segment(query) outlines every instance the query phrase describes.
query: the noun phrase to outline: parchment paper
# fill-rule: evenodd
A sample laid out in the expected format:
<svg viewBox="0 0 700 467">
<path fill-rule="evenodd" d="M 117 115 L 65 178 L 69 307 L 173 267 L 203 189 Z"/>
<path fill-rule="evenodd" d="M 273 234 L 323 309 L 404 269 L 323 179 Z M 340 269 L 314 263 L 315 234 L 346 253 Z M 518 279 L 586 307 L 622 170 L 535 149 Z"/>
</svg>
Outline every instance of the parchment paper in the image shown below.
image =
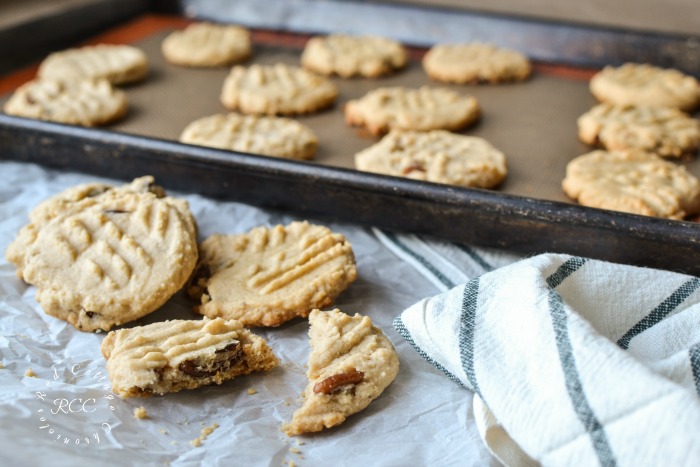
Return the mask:
<svg viewBox="0 0 700 467">
<path fill-rule="evenodd" d="M 367 314 L 390 337 L 399 354 L 401 369 L 395 382 L 363 412 L 353 415 L 343 425 L 316 435 L 288 438 L 279 427 L 291 418 L 306 384 L 305 365 L 308 354 L 308 322 L 300 318 L 273 330 L 253 329 L 267 340 L 281 361 L 280 367 L 266 374 L 253 374 L 214 386 L 157 397 L 122 400 L 112 394 L 99 347 L 105 333 L 84 333 L 44 313 L 35 300 L 35 289 L 17 279 L 13 265 L 0 258 L 0 458 L 3 465 L 75 466 L 80 465 L 174 465 L 278 466 L 294 464 L 298 466 L 394 466 L 417 465 L 447 466 L 496 465 L 481 444 L 471 414 L 471 395 L 426 363 L 393 329 L 390 321 L 408 305 L 438 291 L 416 272 L 385 249 L 368 230 L 347 224 L 325 224 L 346 236 L 353 245 L 360 277 L 335 303 L 343 312 Z M 3 252 L 27 220 L 27 214 L 39 201 L 79 183 L 102 180 L 116 184 L 122 183 L 78 174 L 53 172 L 34 165 L 2 161 L 0 165 L 0 248 Z M 295 219 L 284 214 L 230 202 L 216 202 L 191 193 L 169 193 L 187 199 L 200 227 L 200 240 L 214 233 L 240 233 L 256 226 L 290 222 Z M 192 302 L 180 292 L 160 309 L 133 324 L 143 324 L 170 319 L 201 319 L 191 311 Z M 189 443 L 214 422 L 219 425 L 197 448 Z M 135 419 L 133 409 L 144 406 L 150 419 Z M 36 376 L 26 376 L 30 369 Z"/>
</svg>

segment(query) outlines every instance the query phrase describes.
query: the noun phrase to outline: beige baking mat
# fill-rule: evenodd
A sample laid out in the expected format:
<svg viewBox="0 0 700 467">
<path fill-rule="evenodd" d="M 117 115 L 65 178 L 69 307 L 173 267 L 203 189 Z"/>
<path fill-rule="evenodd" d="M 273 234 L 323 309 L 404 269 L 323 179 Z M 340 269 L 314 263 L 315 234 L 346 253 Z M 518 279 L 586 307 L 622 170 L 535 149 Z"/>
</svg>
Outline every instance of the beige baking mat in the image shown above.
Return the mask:
<svg viewBox="0 0 700 467">
<path fill-rule="evenodd" d="M 588 81 L 540 72 L 524 83 L 491 85 L 448 86 L 461 92 L 476 96 L 484 114 L 479 124 L 461 133 L 484 137 L 506 154 L 509 168 L 508 178 L 499 190 L 506 193 L 548 200 L 569 201 L 559 187 L 569 160 L 592 149 L 577 140 L 576 119 L 596 103 L 588 91 Z M 174 66 L 165 62 L 160 53 L 160 43 L 169 31 L 164 30 L 134 44 L 142 48 L 150 57 L 151 71 L 148 81 L 126 87 L 131 108 L 126 118 L 109 128 L 123 132 L 167 139 L 176 139 L 187 124 L 200 117 L 226 111 L 218 98 L 228 69 L 193 69 Z M 378 79 L 333 79 L 340 91 L 339 99 L 332 109 L 298 119 L 316 133 L 320 145 L 315 164 L 353 168 L 353 154 L 375 143 L 376 139 L 344 124 L 342 108 L 344 103 L 380 86 L 401 86 L 416 87 L 426 84 L 445 86 L 429 80 L 417 60 L 412 60 L 408 68 L 390 77 Z M 248 63 L 272 64 L 277 62 L 298 65 L 301 51 L 297 48 L 256 45 L 254 55 Z M 693 173 L 700 176 L 700 164 L 693 160 L 689 167 Z"/>
</svg>

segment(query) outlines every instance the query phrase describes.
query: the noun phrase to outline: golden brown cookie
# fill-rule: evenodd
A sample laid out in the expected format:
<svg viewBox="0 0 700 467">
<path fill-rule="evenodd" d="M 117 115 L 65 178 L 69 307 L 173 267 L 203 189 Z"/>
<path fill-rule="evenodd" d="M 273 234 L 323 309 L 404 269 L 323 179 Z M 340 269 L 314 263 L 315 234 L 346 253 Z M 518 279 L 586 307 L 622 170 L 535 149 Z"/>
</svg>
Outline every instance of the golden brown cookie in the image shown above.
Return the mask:
<svg viewBox="0 0 700 467">
<path fill-rule="evenodd" d="M 423 67 L 429 77 L 435 80 L 452 83 L 464 84 L 469 83 L 494 83 L 525 80 L 529 77 L 532 71 L 531 63 L 526 56 L 517 51 L 505 48 L 500 48 L 492 44 L 476 43 L 465 43 L 461 44 L 439 44 L 434 46 L 427 52 L 422 61 Z"/>
<path fill-rule="evenodd" d="M 433 182 L 470 187 L 492 188 L 502 182 L 507 174 L 506 156 L 482 138 L 460 135 L 441 130 L 436 130 L 425 132 L 393 130 L 377 143 L 355 155 L 355 165 L 358 170 Z"/>
<path fill-rule="evenodd" d="M 115 85 L 135 82 L 145 79 L 148 73 L 148 60 L 146 54 L 141 50 L 133 46 L 123 45 L 100 44 L 93 46 L 88 46 L 61 51 L 50 54 L 40 65 L 38 72 L 38 78 L 70 82 L 86 79 L 104 79 Z"/>
<path fill-rule="evenodd" d="M 338 93 L 336 86 L 328 79 L 303 69 L 283 64 L 269 65 L 260 65 L 256 64 L 248 67 L 235 66 L 225 79 L 221 95 L 221 101 L 226 108 L 249 114 L 284 115 L 304 114 L 318 111 L 332 105 L 336 98 Z"/>
<path fill-rule="evenodd" d="M 210 23 L 195 23 L 188 26 L 183 30 L 171 32 L 164 40 L 161 47 L 163 55 L 168 62 L 177 65 L 191 67 L 218 67 L 240 62 L 248 58 L 251 54 L 250 32 L 245 28 L 231 25 L 222 25 Z"/>
<path fill-rule="evenodd" d="M 301 57 L 302 67 L 324 75 L 336 75 L 346 78 L 356 76 L 374 78 L 392 73 L 397 70 L 403 68 L 407 62 L 407 53 L 401 44 L 393 40 L 377 36 L 354 36 L 342 34 L 330 34 L 332 35 L 313 37 L 307 42 Z"/>
<path fill-rule="evenodd" d="M 651 152 L 663 157 L 677 157 L 695 153 L 700 145 L 700 122 L 675 108 L 667 107 L 633 106 L 622 106 L 603 103 L 596 106 L 581 116 L 577 121 L 579 138 L 585 143 L 593 145 L 599 144 L 609 150 L 618 150 L 634 148 Z"/>
<path fill-rule="evenodd" d="M 649 216 L 679 219 L 700 212 L 700 183 L 696 177 L 686 171 L 685 167 L 664 160 L 652 154 L 637 150 L 627 150 L 610 152 L 599 150 L 578 157 L 567 165 L 566 176 L 562 184 L 563 189 L 568 196 L 576 200 L 582 205 Z"/>
<path fill-rule="evenodd" d="M 185 143 L 256 154 L 293 159 L 314 159 L 319 141 L 309 128 L 294 120 L 280 117 L 249 116 L 233 113 L 228 114 L 219 114 L 201 118 L 189 124 L 181 134 L 180 141 Z"/>
<path fill-rule="evenodd" d="M 590 89 L 592 93 L 599 101 L 613 104 L 622 105 L 673 107 L 686 111 L 693 111 L 700 103 L 700 84 L 694 77 L 684 74 L 677 70 L 660 68 L 648 64 L 626 63 L 619 67 L 608 66 L 593 76 L 590 82 Z"/>
<path fill-rule="evenodd" d="M 426 131 L 439 129 L 450 130 L 459 130 L 476 122 L 480 115 L 480 107 L 475 97 L 463 95 L 449 89 L 424 86 L 418 89 L 399 87 L 378 88 L 368 93 L 360 99 L 348 101 L 344 109 L 346 122 L 350 125 L 363 126 L 372 134 L 379 135 L 394 129 Z"/>
<path fill-rule="evenodd" d="M 282 428 L 289 436 L 318 431 L 339 425 L 349 416 L 364 409 L 392 383 L 398 373 L 399 363 L 397 354 L 392 344 L 379 328 L 375 327 L 369 317 L 357 314 L 350 316 L 337 309 L 328 312 L 313 310 L 309 316 L 310 350 L 307 375 L 309 382 L 304 393 L 304 403 L 294 414 L 291 422 Z"/>
<path fill-rule="evenodd" d="M 174 320 L 110 332 L 101 343 L 101 352 L 107 360 L 107 368 L 112 385 L 112 390 L 122 398 L 147 396 L 196 388 L 211 384 L 220 384 L 227 380 L 254 372 L 271 370 L 278 365 L 278 360 L 264 339 L 252 333 L 235 320 L 207 319 L 201 320 Z"/>
<path fill-rule="evenodd" d="M 126 114 L 128 107 L 126 95 L 123 91 L 113 88 L 107 80 L 79 80 L 65 82 L 47 79 L 29 81 L 19 87 L 5 104 L 3 110 L 10 115 L 89 127 L 108 124 L 121 118 Z"/>
<path fill-rule="evenodd" d="M 277 326 L 296 317 L 306 317 L 312 309 L 330 305 L 357 277 L 354 255 L 350 243 L 340 234 L 334 233 L 326 227 L 302 222 L 294 222 L 286 226 L 259 227 L 240 235 L 212 235 L 200 244 L 200 259 L 188 290 L 189 296 L 201 303 L 194 310 L 206 316 L 240 320 L 245 326 Z"/>
<path fill-rule="evenodd" d="M 86 331 L 108 330 L 113 326 L 137 319 L 157 309 L 185 284 L 197 261 L 196 226 L 185 201 L 158 197 L 153 193 L 113 189 L 98 195 L 73 202 L 66 202 L 53 213 L 50 208 L 43 208 L 39 217 L 43 220 L 22 230 L 8 250 L 8 259 L 17 265 L 19 275 L 28 283 L 37 286 L 36 299 L 48 314 L 67 321 L 78 329 Z M 61 202 L 57 199 L 54 206 L 61 206 Z"/>
</svg>

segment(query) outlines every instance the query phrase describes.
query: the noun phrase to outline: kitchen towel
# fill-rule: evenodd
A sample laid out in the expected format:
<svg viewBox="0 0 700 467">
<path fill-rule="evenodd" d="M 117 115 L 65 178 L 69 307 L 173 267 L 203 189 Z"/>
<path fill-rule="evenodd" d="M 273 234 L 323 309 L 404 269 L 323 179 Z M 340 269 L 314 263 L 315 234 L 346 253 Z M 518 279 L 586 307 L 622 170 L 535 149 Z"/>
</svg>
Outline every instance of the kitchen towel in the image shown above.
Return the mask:
<svg viewBox="0 0 700 467">
<path fill-rule="evenodd" d="M 380 240 L 399 256 L 412 263 L 445 292 L 414 303 L 394 320 L 395 329 L 428 361 L 456 383 L 469 390 L 480 435 L 495 457 L 507 465 L 588 465 L 621 466 L 700 465 L 700 279 L 678 273 L 624 265 L 559 254 L 548 254 L 522 259 L 502 253 L 441 242 L 424 241 L 420 237 L 375 231 Z"/>
</svg>

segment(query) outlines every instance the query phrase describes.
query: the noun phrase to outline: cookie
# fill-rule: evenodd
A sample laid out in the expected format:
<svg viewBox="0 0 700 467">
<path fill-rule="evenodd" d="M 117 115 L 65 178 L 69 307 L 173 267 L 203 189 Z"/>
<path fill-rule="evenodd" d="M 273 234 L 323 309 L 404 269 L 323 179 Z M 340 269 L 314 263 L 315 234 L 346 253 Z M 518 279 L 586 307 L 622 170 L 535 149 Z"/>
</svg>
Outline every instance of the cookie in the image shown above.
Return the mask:
<svg viewBox="0 0 700 467">
<path fill-rule="evenodd" d="M 173 320 L 109 332 L 101 344 L 101 352 L 107 360 L 107 368 L 113 391 L 123 398 L 157 395 L 219 383 L 254 372 L 268 371 L 276 367 L 279 362 L 265 340 L 246 329 L 237 321 L 205 318 L 201 320 Z"/>
<path fill-rule="evenodd" d="M 118 187 L 102 183 L 89 183 L 71 187 L 60 193 L 48 199 L 43 201 L 32 210 L 29 215 L 30 224 L 21 228 L 15 240 L 9 246 L 6 252 L 6 257 L 8 261 L 16 266 L 18 278 L 23 279 L 24 258 L 31 245 L 36 239 L 41 228 L 56 217 L 85 209 L 98 203 L 102 196 L 110 192 L 117 193 L 126 192 L 145 193 L 149 192 L 162 199 L 165 195 L 164 190 L 155 184 L 153 176 L 145 176 L 133 180 L 131 183 Z M 186 208 L 182 211 L 188 213 L 190 209 Z M 190 217 L 194 230 L 194 219 Z"/>
<path fill-rule="evenodd" d="M 186 201 L 158 198 L 152 193 L 111 190 L 102 195 L 76 203 L 64 213 L 33 229 L 34 239 L 23 243 L 27 250 L 19 256 L 21 264 L 21 275 L 26 282 L 37 287 L 36 298 L 47 314 L 67 321 L 79 330 L 88 331 L 108 330 L 113 326 L 135 320 L 157 309 L 185 284 L 197 261 L 196 229 L 191 214 L 185 213 Z"/>
<path fill-rule="evenodd" d="M 680 157 L 687 154 L 695 153 L 700 145 L 700 122 L 675 108 L 665 107 L 633 106 L 628 105 L 624 106 L 603 103 L 596 106 L 581 116 L 577 121 L 579 138 L 585 143 L 593 145 L 601 145 L 609 150 L 618 150 L 634 148 L 651 152 L 663 157 Z"/>
<path fill-rule="evenodd" d="M 113 88 L 107 80 L 79 80 L 72 82 L 67 82 L 45 79 L 28 81 L 18 88 L 4 105 L 4 112 L 10 115 L 89 127 L 108 124 L 121 118 L 126 114 L 128 107 L 126 95 L 123 91 Z"/>
<path fill-rule="evenodd" d="M 210 23 L 195 23 L 190 25 L 183 30 L 170 33 L 164 40 L 161 46 L 162 54 L 169 63 L 189 67 L 219 67 L 243 61 L 251 55 L 251 44 L 249 31 L 243 27 L 228 25 L 221 25 Z"/>
<path fill-rule="evenodd" d="M 199 119 L 189 124 L 181 134 L 180 141 L 185 143 L 256 154 L 293 159 L 313 159 L 317 150 L 318 140 L 311 130 L 297 121 L 281 117 L 247 116 L 234 113 L 213 115 Z"/>
<path fill-rule="evenodd" d="M 626 63 L 619 67 L 607 66 L 593 76 L 590 82 L 590 91 L 599 101 L 619 105 L 653 106 L 662 107 L 674 107 L 686 111 L 693 111 L 700 103 L 700 85 L 696 79 L 677 70 L 660 68 L 648 64 Z"/>
<path fill-rule="evenodd" d="M 424 86 L 418 89 L 411 89 L 403 87 L 385 87 L 371 91 L 359 99 L 348 101 L 344 109 L 346 123 L 350 125 L 363 126 L 374 135 L 380 135 L 394 129 L 427 131 L 436 129 L 457 130 L 467 127 L 476 122 L 480 115 L 480 107 L 475 97 L 462 95 L 449 89 Z"/>
<path fill-rule="evenodd" d="M 318 431 L 339 425 L 349 416 L 364 409 L 392 383 L 398 373 L 399 363 L 397 354 L 392 344 L 379 328 L 375 327 L 369 317 L 357 314 L 350 316 L 337 309 L 328 312 L 313 310 L 309 316 L 310 350 L 307 375 L 309 382 L 304 393 L 303 406 L 296 410 L 290 423 L 282 428 L 289 436 Z"/>
<path fill-rule="evenodd" d="M 464 43 L 462 44 L 439 44 L 432 47 L 423 57 L 422 66 L 429 77 L 438 81 L 461 84 L 472 83 L 494 83 L 526 80 L 531 75 L 532 67 L 528 58 L 518 51 L 497 47 L 491 44 L 477 43 Z"/>
<path fill-rule="evenodd" d="M 70 49 L 50 54 L 40 65 L 38 71 L 38 78 L 71 82 L 84 79 L 104 79 L 115 85 L 135 82 L 145 79 L 148 73 L 148 60 L 146 54 L 141 50 L 133 46 L 102 44 Z"/>
<path fill-rule="evenodd" d="M 357 278 L 357 272 L 351 244 L 340 234 L 334 233 L 326 227 L 302 222 L 294 222 L 286 226 L 257 227 L 247 233 L 238 235 L 212 235 L 200 244 L 200 259 L 188 289 L 189 296 L 201 303 L 194 310 L 208 317 L 220 317 L 239 320 L 246 326 L 277 326 L 296 317 L 306 317 L 312 309 L 328 306 Z"/>
<path fill-rule="evenodd" d="M 326 78 L 300 68 L 282 64 L 268 65 L 260 65 L 256 64 L 249 67 L 235 66 L 225 79 L 221 95 L 221 101 L 226 108 L 249 114 L 284 115 L 304 114 L 318 111 L 332 105 L 336 99 L 338 94 L 336 86 Z"/>
<path fill-rule="evenodd" d="M 686 171 L 685 167 L 666 161 L 652 154 L 637 150 L 629 150 L 609 152 L 598 150 L 578 157 L 567 164 L 566 176 L 562 184 L 563 189 L 568 196 L 587 206 L 636 214 L 674 219 L 681 219 L 700 211 L 700 183 L 696 177 Z"/>
<path fill-rule="evenodd" d="M 400 43 L 387 38 L 375 36 L 355 36 L 340 34 L 334 34 L 322 37 L 313 37 L 306 44 L 301 57 L 301 63 L 304 68 L 325 75 L 337 75 L 344 78 L 357 76 L 374 78 L 392 73 L 406 65 L 408 56 L 405 49 Z"/>
<path fill-rule="evenodd" d="M 393 130 L 377 143 L 355 155 L 355 165 L 358 170 L 439 183 L 469 187 L 491 188 L 501 183 L 507 174 L 506 156 L 483 138 L 459 135 L 442 130 L 424 132 Z"/>
</svg>

